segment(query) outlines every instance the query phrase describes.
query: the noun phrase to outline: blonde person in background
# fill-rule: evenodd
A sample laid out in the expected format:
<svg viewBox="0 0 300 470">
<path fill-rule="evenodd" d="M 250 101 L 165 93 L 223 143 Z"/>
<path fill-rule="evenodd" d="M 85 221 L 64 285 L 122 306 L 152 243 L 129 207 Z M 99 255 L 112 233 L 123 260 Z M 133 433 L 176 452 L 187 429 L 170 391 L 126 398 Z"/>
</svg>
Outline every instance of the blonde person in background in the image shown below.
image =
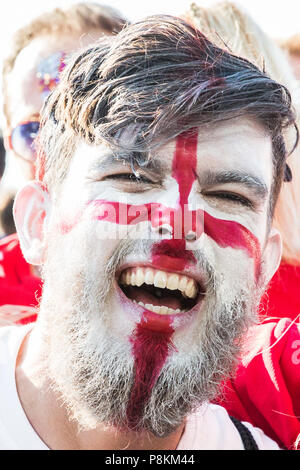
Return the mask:
<svg viewBox="0 0 300 470">
<path fill-rule="evenodd" d="M 49 10 L 34 18 L 14 33 L 10 43 L 7 47 L 2 71 L 4 120 L 4 139 L 7 155 L 6 161 L 8 165 L 3 180 L 0 198 L 4 199 L 4 194 L 11 194 L 12 190 L 16 191 L 25 182 L 35 178 L 36 153 L 34 146 L 34 140 L 39 130 L 40 118 L 40 111 L 47 96 L 58 84 L 60 74 L 67 62 L 68 56 L 75 51 L 92 43 L 102 36 L 111 36 L 118 33 L 127 22 L 116 9 L 93 2 L 79 2 L 67 7 L 56 8 Z M 26 262 L 21 252 L 17 235 L 10 230 L 10 235 L 0 239 L 0 307 L 9 304 L 32 307 L 36 306 L 41 293 L 40 275 L 35 268 Z M 2 207 L 2 221 L 6 216 L 6 228 L 12 219 L 11 206 Z"/>
<path fill-rule="evenodd" d="M 300 79 L 300 34 L 296 34 L 284 40 L 280 40 L 279 43 L 283 50 L 288 54 L 288 58 L 291 65 L 294 73 L 299 83 Z"/>
<path fill-rule="evenodd" d="M 11 209 L 15 193 L 21 185 L 29 179 L 34 179 L 34 170 L 35 154 L 32 143 L 39 127 L 39 112 L 46 96 L 58 82 L 58 73 L 63 68 L 65 56 L 69 53 L 92 42 L 102 35 L 113 34 L 119 31 L 125 25 L 125 20 L 118 11 L 110 7 L 94 2 L 74 2 L 71 6 L 47 8 L 38 15 L 32 15 L 30 20 L 14 31 L 5 45 L 2 70 L 3 114 L 2 126 L 7 154 L 5 173 L 1 184 L 0 201 L 0 236 L 11 235 L 15 232 Z"/>
<path fill-rule="evenodd" d="M 275 210 L 273 225 L 280 230 L 283 240 L 283 254 L 281 264 L 270 284 L 269 289 L 260 306 L 261 316 L 261 323 L 253 327 L 245 343 L 244 354 L 233 379 L 225 384 L 223 395 L 216 401 L 224 406 L 231 415 L 241 420 L 246 420 L 261 428 L 284 448 L 293 449 L 299 446 L 300 424 L 299 418 L 300 414 L 300 343 L 299 339 L 300 331 L 299 315 L 300 309 L 300 298 L 298 294 L 300 285 L 300 150 L 298 146 L 289 158 L 285 178 Z M 222 2 L 206 9 L 193 3 L 187 13 L 183 16 L 203 32 L 210 40 L 234 54 L 245 58 L 263 70 L 272 78 L 285 85 L 291 93 L 294 106 L 298 115 L 300 107 L 298 83 L 290 65 L 287 55 L 276 43 L 268 37 L 243 8 L 231 2 Z"/>
</svg>

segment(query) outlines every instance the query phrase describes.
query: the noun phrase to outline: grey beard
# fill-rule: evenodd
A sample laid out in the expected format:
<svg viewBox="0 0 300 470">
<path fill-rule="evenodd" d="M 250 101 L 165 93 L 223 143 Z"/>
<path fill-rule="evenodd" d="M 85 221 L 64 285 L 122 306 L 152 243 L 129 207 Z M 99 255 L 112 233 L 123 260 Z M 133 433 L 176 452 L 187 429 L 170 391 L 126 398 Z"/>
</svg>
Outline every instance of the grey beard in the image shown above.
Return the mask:
<svg viewBox="0 0 300 470">
<path fill-rule="evenodd" d="M 49 258 L 51 262 L 45 267 L 45 284 L 43 298 L 41 304 L 40 322 L 48 345 L 48 373 L 55 389 L 60 394 L 63 401 L 70 411 L 70 417 L 76 420 L 81 428 L 90 429 L 102 424 L 115 426 L 119 429 L 127 429 L 126 409 L 134 380 L 134 362 L 129 341 L 118 341 L 108 327 L 105 314 L 116 270 L 126 255 L 135 251 L 149 253 L 149 242 L 135 242 L 121 242 L 119 248 L 107 262 L 101 279 L 90 278 L 89 273 L 76 269 L 73 276 L 66 277 L 63 272 L 59 280 L 54 251 Z M 257 285 L 250 289 L 240 289 L 230 303 L 222 301 L 219 297 L 219 281 L 212 268 L 199 252 L 193 252 L 198 261 L 209 275 L 205 313 L 199 325 L 197 333 L 197 344 L 189 354 L 179 351 L 169 355 L 140 418 L 139 427 L 159 437 L 164 437 L 175 431 L 187 415 L 204 403 L 213 399 L 220 390 L 220 383 L 233 373 L 241 349 L 242 339 L 247 329 L 256 320 L 256 310 L 262 291 Z M 61 308 L 66 304 L 66 292 L 68 292 L 69 301 L 65 309 Z"/>
</svg>

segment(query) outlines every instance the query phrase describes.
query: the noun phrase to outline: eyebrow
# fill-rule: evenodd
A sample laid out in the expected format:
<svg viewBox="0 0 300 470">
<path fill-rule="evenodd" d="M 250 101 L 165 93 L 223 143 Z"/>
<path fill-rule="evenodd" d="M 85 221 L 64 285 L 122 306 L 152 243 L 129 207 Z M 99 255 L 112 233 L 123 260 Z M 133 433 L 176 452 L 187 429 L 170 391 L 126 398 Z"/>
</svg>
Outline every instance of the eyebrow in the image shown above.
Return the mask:
<svg viewBox="0 0 300 470">
<path fill-rule="evenodd" d="M 110 151 L 104 157 L 103 155 L 96 159 L 91 166 L 91 170 L 102 171 L 107 171 L 115 167 L 119 167 L 123 164 L 127 164 L 129 167 L 133 167 L 137 170 L 143 170 L 147 171 L 154 172 L 159 176 L 163 176 L 166 171 L 166 166 L 158 159 L 153 158 L 145 159 L 145 164 L 143 165 L 138 164 L 137 160 L 139 156 L 139 154 L 134 155 L 129 153 L 127 154 L 123 153 L 114 153 Z M 142 155 L 141 158 L 142 161 Z"/>
<path fill-rule="evenodd" d="M 217 171 L 207 170 L 196 176 L 201 188 L 205 187 L 206 188 L 220 184 L 236 183 L 244 186 L 249 189 L 258 197 L 263 200 L 268 196 L 268 188 L 265 182 L 257 176 L 241 170 L 221 170 Z M 107 154 L 99 156 L 94 162 L 91 168 L 92 170 L 101 171 L 107 171 L 120 166 L 124 163 L 131 167 L 131 162 L 136 164 L 136 170 L 142 170 L 154 172 L 163 178 L 168 171 L 167 167 L 160 159 L 154 158 L 149 158 L 143 166 L 137 164 L 136 162 L 137 156 L 130 154 L 114 153 L 109 150 Z"/>
<path fill-rule="evenodd" d="M 205 188 L 219 184 L 237 183 L 244 186 L 252 191 L 255 195 L 261 199 L 265 199 L 268 194 L 268 188 L 266 184 L 262 179 L 257 176 L 241 170 L 229 170 L 215 171 L 209 170 L 202 173 L 198 176 L 198 180 L 201 187 L 205 187 Z"/>
</svg>

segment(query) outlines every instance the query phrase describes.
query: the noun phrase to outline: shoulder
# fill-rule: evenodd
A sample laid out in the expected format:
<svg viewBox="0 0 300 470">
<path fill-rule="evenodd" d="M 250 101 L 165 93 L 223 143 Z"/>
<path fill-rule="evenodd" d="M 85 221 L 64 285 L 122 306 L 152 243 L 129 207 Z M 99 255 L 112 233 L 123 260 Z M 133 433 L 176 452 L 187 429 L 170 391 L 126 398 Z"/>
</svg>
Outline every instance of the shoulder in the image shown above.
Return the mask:
<svg viewBox="0 0 300 470">
<path fill-rule="evenodd" d="M 2 347 L 0 353 L 0 359 L 1 357 L 1 352 L 3 352 L 3 346 L 7 346 L 8 351 L 13 349 L 13 345 L 15 344 L 24 337 L 28 330 L 30 325 L 22 326 L 10 325 L 8 326 L 1 326 L 0 329 L 0 344 Z"/>
<path fill-rule="evenodd" d="M 282 318 L 287 317 L 293 319 L 297 316 L 300 311 L 299 285 L 300 279 L 300 265 L 295 266 L 287 263 L 282 263 L 270 282 L 268 287 L 262 297 L 260 307 L 260 311 L 262 315 L 275 316 Z"/>
<path fill-rule="evenodd" d="M 279 449 L 278 445 L 275 441 L 270 438 L 259 428 L 254 426 L 250 423 L 246 421 L 240 421 L 250 432 L 259 450 L 274 450 Z M 229 414 L 225 408 L 219 405 L 213 404 L 209 404 L 210 410 L 210 415 L 214 415 L 216 419 L 219 429 L 225 432 L 225 430 L 230 431 L 233 436 L 236 427 L 233 422 Z"/>
<path fill-rule="evenodd" d="M 10 325 L 6 326 L 0 327 L 0 341 L 1 343 L 6 342 L 12 337 L 14 336 L 17 331 L 19 331 L 20 328 L 14 325 Z"/>
<path fill-rule="evenodd" d="M 187 418 L 186 428 L 182 440 L 180 449 L 205 450 L 243 450 L 244 446 L 241 436 L 237 428 L 233 423 L 226 409 L 216 404 L 209 403 L 202 406 L 194 413 Z M 248 428 L 259 449 L 269 449 L 274 450 L 279 448 L 275 442 L 264 434 L 261 430 L 252 426 L 248 423 L 242 423 Z"/>
<path fill-rule="evenodd" d="M 31 323 L 30 325 L 16 326 L 8 326 L 0 327 L 0 383 L 2 383 L 3 373 L 6 374 L 6 372 L 15 361 L 17 357 L 20 346 L 24 338 L 29 331 L 32 327 Z"/>
<path fill-rule="evenodd" d="M 270 438 L 259 428 L 254 426 L 248 422 L 242 421 L 242 424 L 244 424 L 250 432 L 257 445 L 260 451 L 261 450 L 280 450 L 280 449 L 278 445 L 274 440 Z"/>
<path fill-rule="evenodd" d="M 282 447 L 293 448 L 300 431 L 300 397 L 299 393 L 300 381 L 300 327 L 298 323 L 289 319 L 274 319 L 270 318 L 264 322 L 251 328 L 251 332 L 247 341 L 247 349 L 241 360 L 234 378 L 225 383 L 221 394 L 216 401 L 225 407 L 231 415 L 243 421 L 249 421 L 254 425 L 264 430 Z"/>
</svg>

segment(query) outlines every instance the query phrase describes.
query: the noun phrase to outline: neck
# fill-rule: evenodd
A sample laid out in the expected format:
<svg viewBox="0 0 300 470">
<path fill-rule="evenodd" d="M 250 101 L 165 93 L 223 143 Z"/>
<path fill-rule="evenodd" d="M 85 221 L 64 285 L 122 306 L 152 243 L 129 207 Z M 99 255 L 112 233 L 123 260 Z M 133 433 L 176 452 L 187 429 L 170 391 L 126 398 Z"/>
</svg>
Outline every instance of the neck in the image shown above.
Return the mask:
<svg viewBox="0 0 300 470">
<path fill-rule="evenodd" d="M 47 362 L 37 325 L 23 342 L 18 355 L 16 369 L 16 381 L 19 397 L 27 418 L 39 436 L 50 449 L 61 450 L 170 450 L 176 449 L 184 429 L 184 423 L 167 437 L 159 438 L 147 432 L 121 431 L 102 424 L 92 429 L 86 430 L 81 428 L 75 420 L 70 419 L 67 408 L 47 375 Z"/>
</svg>

